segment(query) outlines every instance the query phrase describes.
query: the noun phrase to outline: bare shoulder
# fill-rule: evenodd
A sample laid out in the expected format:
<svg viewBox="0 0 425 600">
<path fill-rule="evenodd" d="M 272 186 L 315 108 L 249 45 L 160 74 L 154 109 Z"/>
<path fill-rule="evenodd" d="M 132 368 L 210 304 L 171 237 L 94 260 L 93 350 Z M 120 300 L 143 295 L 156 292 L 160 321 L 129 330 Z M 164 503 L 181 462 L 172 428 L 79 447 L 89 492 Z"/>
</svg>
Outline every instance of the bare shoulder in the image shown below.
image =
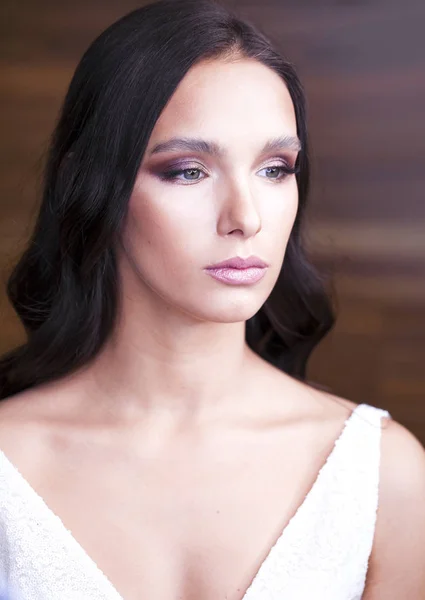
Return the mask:
<svg viewBox="0 0 425 600">
<path fill-rule="evenodd" d="M 33 392 L 22 392 L 14 396 L 0 400 L 0 450 L 16 465 L 24 466 L 30 463 L 37 456 L 38 452 L 40 437 L 40 427 L 35 410 L 35 397 Z"/>
<path fill-rule="evenodd" d="M 40 462 L 46 448 L 45 442 L 47 434 L 54 428 L 58 421 L 61 397 L 59 386 L 41 386 L 26 390 L 20 393 L 0 401 L 0 450 L 15 464 L 19 465 L 28 472 Z"/>
<path fill-rule="evenodd" d="M 336 427 L 351 414 L 358 404 L 350 400 L 334 394 L 329 390 L 314 382 L 300 380 L 283 372 L 265 361 L 258 361 L 260 374 L 257 378 L 260 382 L 260 388 L 263 393 L 266 389 L 267 394 L 261 394 L 271 400 L 276 406 L 280 407 L 290 415 L 295 418 L 313 422 L 317 425 L 333 422 Z M 251 387 L 255 390 L 255 384 Z"/>
<path fill-rule="evenodd" d="M 411 600 L 419 600 L 425 597 L 425 449 L 417 438 L 405 427 L 394 419 L 383 417 L 382 422 L 379 503 L 373 547 L 369 563 L 364 600 L 397 600 L 404 598 Z M 344 413 L 348 416 L 359 405 L 347 399 L 297 382 L 299 397 L 321 427 L 326 423 L 335 423 Z"/>
<path fill-rule="evenodd" d="M 382 431 L 379 502 L 373 548 L 370 560 L 364 600 L 377 600 L 384 597 L 389 600 L 403 597 L 415 600 L 425 597 L 425 450 L 417 438 L 407 429 L 395 420 L 384 419 Z"/>
</svg>

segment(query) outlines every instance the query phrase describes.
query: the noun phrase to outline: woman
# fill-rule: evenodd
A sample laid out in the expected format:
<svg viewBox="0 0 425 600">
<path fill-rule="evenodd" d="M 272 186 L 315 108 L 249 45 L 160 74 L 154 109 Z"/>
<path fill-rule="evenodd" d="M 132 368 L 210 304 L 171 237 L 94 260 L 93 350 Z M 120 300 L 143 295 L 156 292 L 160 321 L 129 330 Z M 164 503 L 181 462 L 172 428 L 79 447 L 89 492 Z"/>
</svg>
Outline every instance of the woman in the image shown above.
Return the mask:
<svg viewBox="0 0 425 600">
<path fill-rule="evenodd" d="M 263 35 L 219 5 L 205 0 L 166 0 L 137 9 L 111 26 L 90 46 L 76 69 L 52 140 L 45 175 L 43 199 L 33 238 L 9 281 L 8 294 L 25 327 L 28 341 L 0 361 L 1 570 L 4 583 L 19 599 L 156 600 L 376 599 L 425 598 L 425 507 L 425 459 L 421 444 L 386 412 L 367 404 L 356 405 L 306 384 L 308 355 L 333 325 L 332 310 L 321 279 L 303 254 L 301 227 L 308 189 L 307 134 L 303 92 L 296 74 Z"/>
</svg>

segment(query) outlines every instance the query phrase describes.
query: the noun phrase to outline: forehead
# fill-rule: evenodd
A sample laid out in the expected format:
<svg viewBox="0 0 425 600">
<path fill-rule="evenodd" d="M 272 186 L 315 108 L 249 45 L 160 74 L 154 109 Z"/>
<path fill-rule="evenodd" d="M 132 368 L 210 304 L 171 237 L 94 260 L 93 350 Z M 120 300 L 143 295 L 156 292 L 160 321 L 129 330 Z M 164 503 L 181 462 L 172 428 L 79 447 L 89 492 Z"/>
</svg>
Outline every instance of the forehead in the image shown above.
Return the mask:
<svg viewBox="0 0 425 600">
<path fill-rule="evenodd" d="M 223 140 L 236 140 L 247 143 L 251 140 L 260 140 L 280 134 L 295 136 L 297 130 L 295 113 L 291 97 L 284 82 L 276 72 L 257 61 L 249 59 L 228 62 L 222 60 L 204 61 L 191 68 L 182 80 L 160 116 L 152 133 L 151 141 L 152 145 L 165 137 L 196 134 Z"/>
</svg>

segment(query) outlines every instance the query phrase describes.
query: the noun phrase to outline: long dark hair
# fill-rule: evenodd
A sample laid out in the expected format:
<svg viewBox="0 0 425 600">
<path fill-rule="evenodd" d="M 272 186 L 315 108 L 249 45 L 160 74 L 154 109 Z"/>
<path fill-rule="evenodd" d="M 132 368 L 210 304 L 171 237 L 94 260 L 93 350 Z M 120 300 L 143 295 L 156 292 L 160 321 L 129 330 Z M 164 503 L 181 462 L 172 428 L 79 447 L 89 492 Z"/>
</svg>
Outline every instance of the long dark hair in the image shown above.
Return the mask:
<svg viewBox="0 0 425 600">
<path fill-rule="evenodd" d="M 51 139 L 42 181 L 42 202 L 29 245 L 8 280 L 6 293 L 25 327 L 27 342 L 0 358 L 0 398 L 5 398 L 35 385 L 59 378 L 85 365 L 97 355 L 111 334 L 115 321 L 119 296 L 115 246 L 140 163 L 156 121 L 181 80 L 192 66 L 204 59 L 229 58 L 236 55 L 257 60 L 275 71 L 285 83 L 293 101 L 302 149 L 298 158 L 299 209 L 288 243 L 282 270 L 275 287 L 265 304 L 246 324 L 246 343 L 261 356 L 294 377 L 304 379 L 309 354 L 334 324 L 333 309 L 322 278 L 307 258 L 302 244 L 301 225 L 306 206 L 309 181 L 309 166 L 304 93 L 294 68 L 256 27 L 242 20 L 216 0 L 160 0 L 129 13 L 106 29 L 89 47 L 76 68 Z"/>
</svg>

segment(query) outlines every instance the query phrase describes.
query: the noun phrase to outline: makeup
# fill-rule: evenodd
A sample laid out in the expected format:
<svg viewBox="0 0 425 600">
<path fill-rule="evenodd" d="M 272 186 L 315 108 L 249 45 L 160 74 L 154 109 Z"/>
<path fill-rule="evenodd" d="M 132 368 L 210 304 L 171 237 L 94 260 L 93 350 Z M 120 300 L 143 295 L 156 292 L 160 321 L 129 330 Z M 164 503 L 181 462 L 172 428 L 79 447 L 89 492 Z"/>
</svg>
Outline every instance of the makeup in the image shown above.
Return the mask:
<svg viewBox="0 0 425 600">
<path fill-rule="evenodd" d="M 267 272 L 268 264 L 257 257 L 252 256 L 245 259 L 239 257 L 235 257 L 214 265 L 209 266 L 205 270 L 207 273 L 217 280 L 230 285 L 248 285 L 253 284 L 261 280 Z"/>
</svg>

